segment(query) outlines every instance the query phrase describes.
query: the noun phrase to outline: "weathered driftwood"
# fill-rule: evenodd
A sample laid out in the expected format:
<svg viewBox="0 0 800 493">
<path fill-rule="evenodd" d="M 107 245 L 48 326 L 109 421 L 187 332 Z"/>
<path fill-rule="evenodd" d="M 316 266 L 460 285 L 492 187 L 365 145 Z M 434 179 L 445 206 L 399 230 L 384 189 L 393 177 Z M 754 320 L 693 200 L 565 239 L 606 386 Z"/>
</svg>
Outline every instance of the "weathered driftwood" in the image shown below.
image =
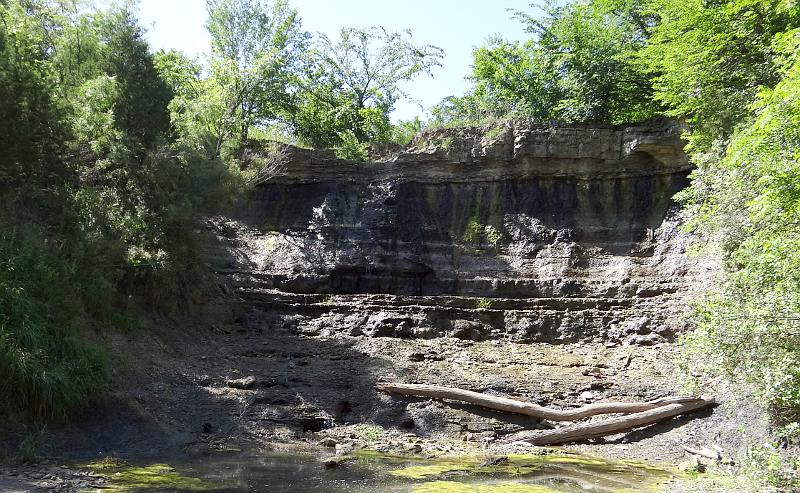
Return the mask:
<svg viewBox="0 0 800 493">
<path fill-rule="evenodd" d="M 601 414 L 630 414 L 659 409 L 669 406 L 697 404 L 704 401 L 695 397 L 676 396 L 643 402 L 610 402 L 589 404 L 578 408 L 563 410 L 553 409 L 526 402 L 513 399 L 489 395 L 471 391 L 435 385 L 389 383 L 379 383 L 375 386 L 380 391 L 408 396 L 421 397 L 459 401 L 495 410 L 525 415 L 537 418 L 558 421 L 573 421 Z"/>
<path fill-rule="evenodd" d="M 699 456 L 718 461 L 722 459 L 721 452 L 717 450 L 713 450 L 707 447 L 704 447 L 700 449 L 697 449 L 686 446 L 682 447 L 687 453 Z"/>
<path fill-rule="evenodd" d="M 570 425 L 557 429 L 541 431 L 528 431 L 518 434 L 514 437 L 514 441 L 524 441 L 537 446 L 562 444 L 621 433 L 660 422 L 678 415 L 694 411 L 714 405 L 716 401 L 712 398 L 701 398 L 693 401 L 666 405 L 638 413 L 601 420 Z"/>
</svg>

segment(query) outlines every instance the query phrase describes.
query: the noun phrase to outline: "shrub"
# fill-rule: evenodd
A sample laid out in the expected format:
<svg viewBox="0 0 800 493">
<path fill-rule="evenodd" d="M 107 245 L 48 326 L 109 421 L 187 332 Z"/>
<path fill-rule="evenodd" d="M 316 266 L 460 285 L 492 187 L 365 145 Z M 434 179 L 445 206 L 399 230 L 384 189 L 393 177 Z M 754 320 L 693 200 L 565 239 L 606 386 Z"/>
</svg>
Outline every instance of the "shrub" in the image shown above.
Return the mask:
<svg viewBox="0 0 800 493">
<path fill-rule="evenodd" d="M 340 143 L 335 149 L 336 156 L 342 159 L 345 159 L 365 162 L 369 157 L 369 144 L 359 141 L 358 137 L 350 130 L 339 132 Z"/>
<path fill-rule="evenodd" d="M 468 223 L 468 224 L 466 229 L 462 237 L 464 242 L 470 244 L 480 244 L 483 231 L 483 227 L 477 221 L 473 220 Z"/>
<path fill-rule="evenodd" d="M 721 372 L 754 385 L 771 411 L 773 420 L 782 425 L 800 420 L 800 226 L 796 220 L 800 211 L 800 186 L 798 182 L 800 147 L 800 62 L 796 47 L 800 41 L 799 31 L 789 39 L 784 79 L 772 89 L 763 89 L 753 107 L 754 117 L 736 130 L 724 154 L 720 159 L 698 160 L 699 174 L 688 195 L 693 206 L 694 219 L 706 234 L 714 234 L 725 260 L 726 275 L 720 289 L 700 302 L 693 318 L 697 330 L 687 336 L 688 362 L 697 371 L 710 373 Z"/>
<path fill-rule="evenodd" d="M 471 220 L 468 224 L 466 229 L 462 237 L 464 243 L 475 245 L 479 245 L 485 241 L 496 248 L 503 235 L 494 227 L 490 225 L 483 225 L 475 220 Z"/>
<path fill-rule="evenodd" d="M 493 247 L 497 247 L 498 243 L 502 239 L 502 235 L 497 229 L 490 225 L 487 225 L 484 229 L 484 235 L 488 243 L 490 243 Z"/>
</svg>

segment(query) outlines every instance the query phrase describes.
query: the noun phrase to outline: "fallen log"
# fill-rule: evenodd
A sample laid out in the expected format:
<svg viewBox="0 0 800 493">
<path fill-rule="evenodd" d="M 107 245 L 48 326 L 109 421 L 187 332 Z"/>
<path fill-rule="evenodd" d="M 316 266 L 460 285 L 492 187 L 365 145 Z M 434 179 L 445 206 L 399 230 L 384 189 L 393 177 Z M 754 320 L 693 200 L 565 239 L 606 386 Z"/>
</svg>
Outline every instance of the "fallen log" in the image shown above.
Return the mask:
<svg viewBox="0 0 800 493">
<path fill-rule="evenodd" d="M 654 409 L 624 416 L 615 417 L 603 420 L 570 425 L 557 429 L 541 431 L 527 431 L 515 435 L 514 441 L 524 441 L 536 446 L 554 445 L 567 443 L 616 434 L 647 426 L 683 414 L 715 405 L 715 398 L 701 398 L 691 402 L 677 403 L 665 405 Z"/>
<path fill-rule="evenodd" d="M 495 410 L 524 415 L 542 419 L 557 421 L 574 421 L 601 414 L 629 414 L 642 412 L 669 406 L 698 403 L 703 400 L 693 397 L 679 396 L 662 398 L 645 402 L 609 402 L 589 404 L 578 408 L 563 410 L 549 408 L 527 402 L 460 389 L 434 385 L 416 384 L 378 383 L 375 388 L 384 392 L 416 397 L 423 397 L 459 401 Z"/>
</svg>

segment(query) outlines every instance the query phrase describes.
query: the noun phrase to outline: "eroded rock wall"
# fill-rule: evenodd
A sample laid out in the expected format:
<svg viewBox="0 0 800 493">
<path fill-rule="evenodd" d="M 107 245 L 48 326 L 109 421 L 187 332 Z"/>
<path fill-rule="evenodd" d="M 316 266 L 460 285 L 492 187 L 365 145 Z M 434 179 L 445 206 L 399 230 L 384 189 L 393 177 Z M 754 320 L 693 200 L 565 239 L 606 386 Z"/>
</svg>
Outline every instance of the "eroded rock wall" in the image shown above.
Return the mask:
<svg viewBox="0 0 800 493">
<path fill-rule="evenodd" d="M 603 337 L 645 343 L 669 336 L 681 328 L 684 299 L 701 285 L 708 267 L 684 254 L 690 238 L 678 229 L 671 196 L 687 185 L 691 167 L 682 151 L 681 129 L 675 122 L 660 120 L 633 127 L 599 127 L 511 122 L 500 128 L 446 129 L 421 135 L 406 151 L 376 162 L 357 163 L 340 160 L 325 152 L 289 148 L 285 167 L 276 176 L 266 177 L 235 219 L 241 259 L 232 270 L 240 295 L 284 311 L 293 307 L 313 318 L 313 328 L 400 337 L 434 337 L 444 335 L 475 339 L 502 337 L 532 341 Z"/>
</svg>

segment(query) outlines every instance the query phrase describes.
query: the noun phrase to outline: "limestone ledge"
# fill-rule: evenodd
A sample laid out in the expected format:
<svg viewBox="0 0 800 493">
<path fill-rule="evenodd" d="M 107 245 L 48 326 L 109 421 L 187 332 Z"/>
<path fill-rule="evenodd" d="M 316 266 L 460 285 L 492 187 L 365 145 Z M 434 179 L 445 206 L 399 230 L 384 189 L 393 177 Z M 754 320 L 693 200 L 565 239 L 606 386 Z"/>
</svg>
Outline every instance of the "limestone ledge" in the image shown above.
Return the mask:
<svg viewBox="0 0 800 493">
<path fill-rule="evenodd" d="M 591 126 L 580 124 L 538 124 L 526 121 L 508 121 L 499 126 L 476 127 L 427 131 L 416 137 L 408 148 L 392 153 L 374 153 L 373 161 L 361 162 L 338 159 L 331 150 L 310 150 L 290 146 L 286 148 L 286 165 L 276 174 L 261 177 L 260 182 L 283 183 L 310 183 L 331 180 L 353 182 L 392 180 L 426 183 L 489 182 L 530 178 L 567 177 L 590 179 L 669 174 L 688 170 L 692 167 L 682 149 L 681 133 L 684 127 L 672 120 L 658 119 L 632 126 Z"/>
</svg>

